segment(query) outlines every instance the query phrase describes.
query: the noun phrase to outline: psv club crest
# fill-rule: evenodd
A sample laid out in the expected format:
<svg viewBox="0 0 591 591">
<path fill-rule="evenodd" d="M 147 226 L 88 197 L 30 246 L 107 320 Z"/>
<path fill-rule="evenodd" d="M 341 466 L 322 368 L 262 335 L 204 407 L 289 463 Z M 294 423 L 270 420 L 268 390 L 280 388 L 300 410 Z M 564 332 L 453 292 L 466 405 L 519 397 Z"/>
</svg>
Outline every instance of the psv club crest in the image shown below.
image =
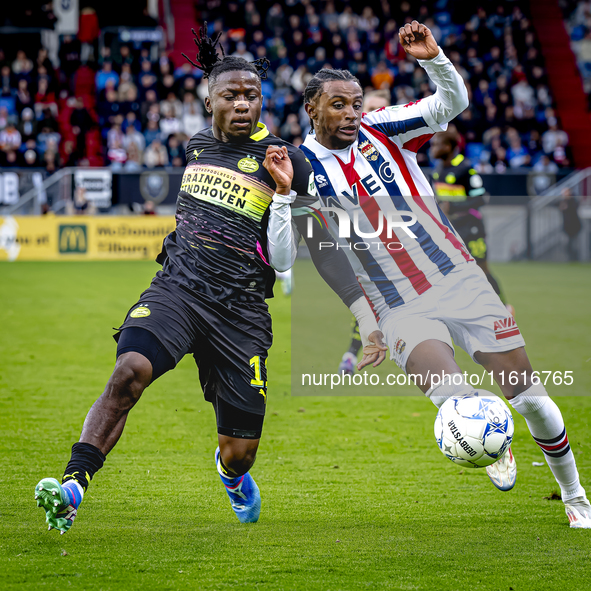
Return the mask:
<svg viewBox="0 0 591 591">
<path fill-rule="evenodd" d="M 360 144 L 358 148 L 360 152 L 365 159 L 369 161 L 375 161 L 378 159 L 379 155 L 378 151 L 374 145 L 370 141 L 366 140 Z"/>
</svg>

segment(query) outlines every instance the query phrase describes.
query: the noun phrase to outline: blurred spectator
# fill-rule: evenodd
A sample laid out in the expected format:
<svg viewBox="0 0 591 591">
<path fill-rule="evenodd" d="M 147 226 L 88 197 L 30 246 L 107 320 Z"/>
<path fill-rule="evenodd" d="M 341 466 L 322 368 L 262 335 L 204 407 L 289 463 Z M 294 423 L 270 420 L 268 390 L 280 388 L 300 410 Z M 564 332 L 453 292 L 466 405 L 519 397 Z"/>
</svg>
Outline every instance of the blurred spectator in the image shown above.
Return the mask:
<svg viewBox="0 0 591 591">
<path fill-rule="evenodd" d="M 37 90 L 34 99 L 34 108 L 38 118 L 44 109 L 50 109 L 54 116 L 57 116 L 58 112 L 55 95 L 49 88 L 49 84 L 47 78 L 41 78 L 38 83 Z"/>
<path fill-rule="evenodd" d="M 23 166 L 28 167 L 40 167 L 40 161 L 37 152 L 32 148 L 28 148 L 24 153 Z"/>
<path fill-rule="evenodd" d="M 21 112 L 21 118 L 20 122 L 18 126 L 18 130 L 20 133 L 23 141 L 25 142 L 30 139 L 36 139 L 37 135 L 37 122 L 34 116 L 34 113 L 32 109 L 27 107 Z"/>
<path fill-rule="evenodd" d="M 109 148 L 107 152 L 107 157 L 110 166 L 114 172 L 122 170 L 123 166 L 126 162 L 127 158 L 127 153 L 123 147 L 121 141 L 118 137 L 114 137 Z"/>
<path fill-rule="evenodd" d="M 22 153 L 18 152 L 13 149 L 9 149 L 6 151 L 0 151 L 0 167 L 20 167 L 24 165 Z"/>
<path fill-rule="evenodd" d="M 243 42 L 239 42 L 236 46 L 236 51 L 230 55 L 238 57 L 250 62 L 255 59 L 253 54 L 247 50 L 246 44 Z"/>
<path fill-rule="evenodd" d="M 23 50 L 18 50 L 14 61 L 12 65 L 12 72 L 20 79 L 26 79 L 30 82 L 30 75 L 33 69 L 33 62 L 28 58 Z"/>
<path fill-rule="evenodd" d="M 33 98 L 29 90 L 29 84 L 25 78 L 19 80 L 16 93 L 16 110 L 20 113 L 26 108 L 33 107 L 34 103 Z"/>
<path fill-rule="evenodd" d="M 160 139 L 161 137 L 160 129 L 157 121 L 153 120 L 148 120 L 145 132 L 144 131 L 145 144 L 148 145 L 152 143 L 156 138 Z"/>
<path fill-rule="evenodd" d="M 118 99 L 120 102 L 129 101 L 129 91 L 135 91 L 134 100 L 138 99 L 137 98 L 137 87 L 134 81 L 134 77 L 131 71 L 131 65 L 127 63 L 124 63 L 121 70 L 118 89 Z"/>
<path fill-rule="evenodd" d="M 183 109 L 182 120 L 182 130 L 188 137 L 192 137 L 196 133 L 205 127 L 205 121 L 201 113 L 201 108 L 199 104 L 192 94 L 187 93 L 184 97 L 182 108 Z"/>
<path fill-rule="evenodd" d="M 164 137 L 177 133 L 181 131 L 181 121 L 175 117 L 173 113 L 173 109 L 169 103 L 165 102 L 162 104 L 161 111 L 162 117 L 159 122 L 160 129 Z"/>
<path fill-rule="evenodd" d="M 568 142 L 568 135 L 563 131 L 558 128 L 558 122 L 556 118 L 551 118 L 547 121 L 549 129 L 542 136 L 542 143 L 544 151 L 547 154 L 552 155 L 558 148 L 566 146 Z"/>
<path fill-rule="evenodd" d="M 543 154 L 538 162 L 533 166 L 533 170 L 537 172 L 551 174 L 556 174 L 559 170 L 557 164 L 551 160 L 547 154 Z"/>
<path fill-rule="evenodd" d="M 9 118 L 5 128 L 0 133 L 0 150 L 5 151 L 3 152 L 15 151 L 19 149 L 22 143 L 22 136 L 16 128 L 14 118 Z"/>
<path fill-rule="evenodd" d="M 70 35 L 65 35 L 63 39 L 58 53 L 60 64 L 60 69 L 69 82 L 80 65 L 81 61 L 80 57 L 81 45 L 79 39 L 76 38 Z M 73 90 L 72 85 L 69 89 Z"/>
<path fill-rule="evenodd" d="M 43 155 L 42 162 L 47 172 L 51 174 L 56 171 L 59 165 L 59 157 L 57 152 L 52 150 L 47 150 Z"/>
<path fill-rule="evenodd" d="M 529 165 L 531 160 L 530 156 L 526 148 L 522 145 L 520 135 L 514 130 L 511 131 L 514 133 L 508 134 L 509 140 L 509 146 L 506 152 L 507 159 L 511 168 L 518 168 Z"/>
<path fill-rule="evenodd" d="M 105 61 L 102 66 L 101 70 L 96 74 L 95 81 L 96 88 L 98 92 L 102 91 L 107 85 L 107 80 L 112 80 L 116 89 L 119 83 L 119 75 L 113 71 L 112 67 L 112 63 L 109 61 Z"/>
<path fill-rule="evenodd" d="M 136 144 L 133 142 L 127 147 L 127 160 L 123 167 L 123 171 L 128 172 L 141 172 L 142 168 L 143 168 L 141 163 L 142 157 L 141 152 Z"/>
<path fill-rule="evenodd" d="M 130 146 L 131 144 L 135 144 L 139 151 L 143 152 L 145 145 L 145 139 L 142 133 L 137 130 L 133 125 L 129 125 L 124 136 L 122 138 L 122 143 L 124 148 L 129 152 Z"/>
<path fill-rule="evenodd" d="M 299 120 L 297 114 L 288 114 L 285 124 L 280 128 L 280 137 L 286 141 L 293 143 L 296 138 L 301 138 L 303 131 L 300 125 Z"/>
<path fill-rule="evenodd" d="M 578 212 L 578 201 L 572 195 L 570 189 L 567 188 L 562 191 L 562 197 L 559 206 L 563 216 L 563 230 L 568 237 L 567 249 L 569 261 L 574 262 L 579 260 L 579 255 L 577 245 L 577 238 L 582 226 Z"/>
<path fill-rule="evenodd" d="M 509 166 L 509 163 L 507 158 L 506 149 L 502 146 L 498 146 L 500 147 L 496 148 L 490 159 L 490 163 L 493 167 L 495 172 L 501 174 L 505 172 Z"/>
<path fill-rule="evenodd" d="M 162 167 L 168 165 L 168 156 L 166 148 L 162 144 L 159 138 L 155 138 L 145 151 L 144 156 L 144 164 L 149 168 Z"/>
<path fill-rule="evenodd" d="M 75 105 L 75 108 L 70 117 L 70 124 L 72 127 L 72 132 L 76 138 L 76 146 L 75 155 L 76 159 L 84 158 L 86 141 L 86 135 L 94 124 L 94 121 L 85 107 L 81 98 L 77 98 Z"/>
<path fill-rule="evenodd" d="M 557 181 L 555 176 L 559 169 L 556 163 L 551 160 L 548 155 L 543 154 L 539 160 L 534 164 L 533 169 L 537 174 L 533 177 L 533 183 L 536 194 L 540 194 L 546 190 Z"/>
<path fill-rule="evenodd" d="M 169 160 L 172 166 L 179 167 L 183 167 L 186 165 L 186 161 L 185 150 L 178 136 L 174 135 L 170 135 L 168 139 L 168 154 Z"/>
<path fill-rule="evenodd" d="M 116 143 L 123 146 L 124 135 L 121 129 L 121 126 L 119 122 L 115 122 L 108 131 L 107 136 L 107 144 L 108 148 L 113 147 Z"/>
<path fill-rule="evenodd" d="M 169 92 L 167 95 L 165 100 L 161 101 L 160 105 L 160 109 L 163 114 L 165 108 L 170 113 L 171 116 L 179 119 L 182 118 L 183 112 L 183 107 L 182 103 L 176 96 L 174 92 Z"/>
<path fill-rule="evenodd" d="M 386 90 L 381 90 L 371 91 L 364 96 L 363 109 L 366 112 L 370 112 L 391 105 L 391 100 L 390 93 Z"/>
<path fill-rule="evenodd" d="M 99 124 L 104 128 L 110 125 L 112 125 L 116 117 L 121 114 L 121 106 L 117 101 L 117 92 L 111 89 L 106 91 L 104 100 L 100 101 L 98 105 L 98 110 Z"/>
<path fill-rule="evenodd" d="M 100 33 L 98 17 L 94 8 L 86 7 L 80 11 L 78 38 L 81 43 L 81 59 L 82 63 L 86 63 L 90 59 L 94 59 L 95 45 Z"/>
<path fill-rule="evenodd" d="M 384 61 L 380 61 L 375 68 L 371 76 L 371 81 L 374 88 L 379 89 L 388 89 L 392 87 L 394 83 L 394 77 L 391 71 L 387 65 Z"/>
<path fill-rule="evenodd" d="M 147 201 L 144 203 L 143 210 L 143 215 L 156 215 L 155 205 L 153 201 Z"/>
<path fill-rule="evenodd" d="M 141 129 L 142 129 L 140 121 L 137 118 L 135 112 L 129 111 L 126 115 L 121 127 L 123 133 L 127 133 L 127 128 L 132 127 L 137 131 L 141 133 Z"/>
<path fill-rule="evenodd" d="M 61 137 L 59 133 L 46 126 L 42 128 L 41 133 L 37 137 L 37 141 L 38 149 L 41 154 L 45 154 L 46 150 L 51 150 L 57 152 Z"/>
<path fill-rule="evenodd" d="M 67 215 L 92 215 L 96 214 L 96 208 L 92 202 L 89 202 L 86 196 L 86 189 L 83 187 L 77 187 L 75 188 L 73 201 L 67 203 L 66 210 Z"/>
</svg>

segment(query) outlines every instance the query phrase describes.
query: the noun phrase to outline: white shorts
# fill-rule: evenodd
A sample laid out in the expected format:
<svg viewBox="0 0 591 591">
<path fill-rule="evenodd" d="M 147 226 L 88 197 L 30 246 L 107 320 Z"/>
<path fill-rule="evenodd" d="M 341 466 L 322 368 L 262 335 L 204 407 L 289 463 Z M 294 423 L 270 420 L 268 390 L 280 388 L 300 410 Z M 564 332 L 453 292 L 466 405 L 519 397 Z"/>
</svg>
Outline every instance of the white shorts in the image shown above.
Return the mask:
<svg viewBox="0 0 591 591">
<path fill-rule="evenodd" d="M 525 346 L 525 342 L 515 321 L 491 286 L 482 270 L 475 264 L 466 264 L 456 268 L 426 292 L 408 303 L 393 309 L 379 320 L 379 324 L 390 350 L 390 356 L 405 373 L 409 355 L 417 345 L 426 340 L 435 339 L 448 344 L 453 352 L 453 341 L 474 359 L 475 352 L 504 352 Z"/>
</svg>

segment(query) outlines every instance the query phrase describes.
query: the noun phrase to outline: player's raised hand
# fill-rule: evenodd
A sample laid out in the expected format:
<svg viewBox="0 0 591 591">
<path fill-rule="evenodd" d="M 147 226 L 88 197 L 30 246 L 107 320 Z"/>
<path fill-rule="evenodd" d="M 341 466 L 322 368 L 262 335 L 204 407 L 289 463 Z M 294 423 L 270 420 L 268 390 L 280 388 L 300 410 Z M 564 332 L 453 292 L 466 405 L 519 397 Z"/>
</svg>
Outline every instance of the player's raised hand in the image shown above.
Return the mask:
<svg viewBox="0 0 591 591">
<path fill-rule="evenodd" d="M 437 56 L 439 52 L 439 48 L 429 28 L 415 20 L 399 29 L 399 39 L 405 51 L 409 54 L 418 59 L 431 59 Z"/>
<path fill-rule="evenodd" d="M 268 147 L 263 165 L 268 171 L 276 183 L 276 193 L 285 195 L 289 195 L 293 178 L 293 167 L 289 157 L 287 148 L 284 146 L 281 147 L 272 145 Z"/>
<path fill-rule="evenodd" d="M 380 365 L 385 358 L 388 347 L 383 341 L 384 337 L 383 333 L 377 329 L 369 335 L 370 344 L 363 347 L 363 357 L 357 366 L 358 371 L 364 367 L 372 363 L 374 368 Z"/>
</svg>

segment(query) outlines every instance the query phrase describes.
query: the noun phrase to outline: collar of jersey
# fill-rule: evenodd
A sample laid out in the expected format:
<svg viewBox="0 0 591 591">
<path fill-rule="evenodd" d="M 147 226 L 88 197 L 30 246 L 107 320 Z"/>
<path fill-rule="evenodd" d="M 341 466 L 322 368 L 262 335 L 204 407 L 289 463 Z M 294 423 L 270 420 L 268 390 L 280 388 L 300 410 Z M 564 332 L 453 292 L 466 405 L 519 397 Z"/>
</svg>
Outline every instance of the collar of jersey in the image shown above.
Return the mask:
<svg viewBox="0 0 591 591">
<path fill-rule="evenodd" d="M 255 141 L 259 141 L 267 137 L 270 133 L 267 128 L 265 124 L 258 122 L 257 125 L 258 131 L 254 133 L 254 134 L 250 136 L 250 139 Z"/>
<path fill-rule="evenodd" d="M 358 139 L 346 149 L 340 150 L 330 150 L 321 144 L 316 140 L 315 135 L 307 135 L 303 144 L 307 147 L 314 153 L 319 160 L 333 156 L 338 156 L 342 159 L 344 155 L 347 155 L 346 161 L 348 162 L 350 159 L 351 150 L 357 145 Z M 349 152 L 345 152 L 345 150 L 350 150 Z"/>
</svg>

